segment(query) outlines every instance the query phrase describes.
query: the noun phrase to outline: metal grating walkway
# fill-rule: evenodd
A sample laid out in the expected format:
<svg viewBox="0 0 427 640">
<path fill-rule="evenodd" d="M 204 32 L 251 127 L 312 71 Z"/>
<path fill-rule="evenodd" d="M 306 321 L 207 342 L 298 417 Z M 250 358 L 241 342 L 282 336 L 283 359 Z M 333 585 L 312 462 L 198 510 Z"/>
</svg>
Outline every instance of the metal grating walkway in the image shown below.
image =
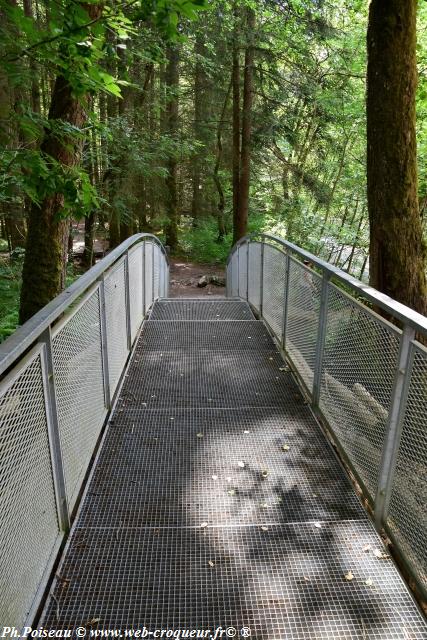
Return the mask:
<svg viewBox="0 0 427 640">
<path fill-rule="evenodd" d="M 386 552 L 262 323 L 255 320 L 247 303 L 236 301 L 163 300 L 156 303 L 140 337 L 89 484 L 41 621 L 43 625 L 55 629 L 85 627 L 87 636 L 99 629 L 116 630 L 126 638 L 126 630 L 174 630 L 175 634 L 156 637 L 214 637 L 216 628 L 235 628 L 237 637 L 245 637 L 247 627 L 256 640 L 312 639 L 427 639 L 427 627 L 391 559 L 383 556 Z M 212 630 L 212 635 L 176 635 L 176 630 Z M 221 637 L 234 637 L 230 629 Z"/>
</svg>

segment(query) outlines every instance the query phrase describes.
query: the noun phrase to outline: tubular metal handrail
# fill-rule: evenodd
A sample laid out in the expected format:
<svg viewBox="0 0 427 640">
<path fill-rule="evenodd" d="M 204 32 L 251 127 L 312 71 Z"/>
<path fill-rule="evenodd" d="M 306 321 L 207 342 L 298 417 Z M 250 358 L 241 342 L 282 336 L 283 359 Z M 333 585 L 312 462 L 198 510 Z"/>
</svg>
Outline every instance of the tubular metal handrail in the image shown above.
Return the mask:
<svg viewBox="0 0 427 640">
<path fill-rule="evenodd" d="M 260 233 L 255 233 L 242 237 L 233 247 L 227 259 L 227 267 L 233 255 L 238 249 L 242 245 L 250 241 L 254 241 L 258 239 L 276 243 L 287 250 L 310 262 L 331 278 L 333 277 L 341 283 L 348 286 L 360 296 L 376 306 L 379 307 L 404 324 L 412 327 L 418 332 L 427 335 L 427 317 L 417 312 L 405 305 L 380 292 L 374 288 L 366 284 L 347 273 L 300 247 L 282 238 L 270 234 Z"/>
<path fill-rule="evenodd" d="M 129 250 L 141 241 L 150 239 L 158 245 L 162 252 L 168 265 L 169 261 L 165 248 L 156 236 L 146 233 L 140 233 L 132 236 L 126 240 L 108 254 L 32 317 L 23 325 L 16 330 L 13 334 L 0 344 L 0 375 L 4 373 L 10 366 L 47 328 L 53 324 L 68 307 L 92 285 Z"/>
<path fill-rule="evenodd" d="M 63 538 L 69 527 L 88 468 L 114 396 L 120 385 L 128 358 L 147 311 L 156 298 L 168 296 L 169 263 L 165 248 L 154 235 L 141 233 L 133 236 L 121 244 L 30 319 L 0 346 L 0 529 L 0 569 L 3 579 L 0 595 L 0 625 L 21 628 L 32 623 Z"/>
<path fill-rule="evenodd" d="M 227 261 L 227 295 L 247 300 L 274 335 L 310 401 L 313 411 L 321 420 L 371 505 L 378 530 L 385 529 L 423 595 L 427 595 L 427 554 L 425 542 L 427 527 L 425 507 L 427 494 L 427 348 L 416 340 L 417 335 L 427 336 L 427 318 L 374 289 L 290 242 L 270 234 L 256 233 L 244 237 L 235 244 Z M 402 330 L 375 312 L 370 305 L 380 308 L 402 325 Z M 357 297 L 346 292 L 349 287 Z"/>
</svg>

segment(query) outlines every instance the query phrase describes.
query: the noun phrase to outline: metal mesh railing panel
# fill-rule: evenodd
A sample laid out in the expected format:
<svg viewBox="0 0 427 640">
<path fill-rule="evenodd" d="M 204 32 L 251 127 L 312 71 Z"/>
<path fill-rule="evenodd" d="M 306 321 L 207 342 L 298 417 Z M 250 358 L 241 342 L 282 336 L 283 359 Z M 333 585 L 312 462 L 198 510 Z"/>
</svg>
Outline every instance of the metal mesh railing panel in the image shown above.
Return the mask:
<svg viewBox="0 0 427 640">
<path fill-rule="evenodd" d="M 398 361 L 399 343 L 399 332 L 360 305 L 333 285 L 330 285 L 328 307 L 327 330 L 321 384 L 320 406 L 346 455 L 371 496 L 375 496 L 393 382 Z"/>
<path fill-rule="evenodd" d="M 111 393 L 113 393 L 120 378 L 128 353 L 127 336 L 126 315 L 125 270 L 125 263 L 122 259 L 107 275 L 105 279 L 106 323 L 108 352 L 110 387 Z"/>
<path fill-rule="evenodd" d="M 248 298 L 250 303 L 259 311 L 261 296 L 261 243 L 249 243 L 249 259 L 248 282 Z"/>
<path fill-rule="evenodd" d="M 142 266 L 143 254 L 142 245 L 139 245 L 129 253 L 129 282 L 131 334 L 132 342 L 135 338 L 141 324 L 143 317 L 143 280 L 142 276 L 143 272 L 143 264 Z"/>
<path fill-rule="evenodd" d="M 150 307 L 153 301 L 153 243 L 149 242 L 145 242 L 145 275 L 144 273 L 145 280 L 145 311 Z"/>
<path fill-rule="evenodd" d="M 290 264 L 286 337 L 286 349 L 289 356 L 308 388 L 312 391 L 315 364 L 316 348 L 318 331 L 319 315 L 322 280 L 319 275 L 296 260 L 291 259 Z"/>
<path fill-rule="evenodd" d="M 106 414 L 104 398 L 99 289 L 96 289 L 84 303 L 53 337 L 52 345 L 59 428 L 67 497 L 70 511 L 75 503 Z"/>
<path fill-rule="evenodd" d="M 247 256 L 248 245 L 244 244 L 243 246 L 239 247 L 238 254 L 239 265 L 238 269 L 239 279 L 238 288 L 239 286 L 238 296 L 244 299 L 247 299 L 247 289 L 248 285 L 247 276 L 247 264 L 248 254 Z"/>
<path fill-rule="evenodd" d="M 263 289 L 263 316 L 277 337 L 280 340 L 282 335 L 283 316 L 286 263 L 286 257 L 281 251 L 271 246 L 266 244 L 264 250 Z"/>
<path fill-rule="evenodd" d="M 47 420 L 45 410 L 42 375 L 41 355 L 39 351 L 25 366 L 11 383 L 0 387 L 0 570 L 1 579 L 0 600 L 0 620 L 2 625 L 15 626 L 19 629 L 24 623 L 53 551 L 59 534 L 49 446 Z"/>
<path fill-rule="evenodd" d="M 427 415 L 427 351 L 420 349 L 415 352 L 403 427 L 387 522 L 400 548 L 419 580 L 427 591 L 427 431 L 426 427 Z"/>
</svg>

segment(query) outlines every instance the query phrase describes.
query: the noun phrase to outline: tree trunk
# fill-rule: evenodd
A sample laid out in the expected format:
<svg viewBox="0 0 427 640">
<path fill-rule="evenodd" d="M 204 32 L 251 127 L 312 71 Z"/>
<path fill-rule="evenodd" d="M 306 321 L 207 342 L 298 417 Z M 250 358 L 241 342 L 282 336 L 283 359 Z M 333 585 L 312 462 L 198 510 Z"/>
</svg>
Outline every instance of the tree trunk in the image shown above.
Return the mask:
<svg viewBox="0 0 427 640">
<path fill-rule="evenodd" d="M 176 138 L 178 127 L 178 97 L 177 93 L 179 82 L 179 52 L 176 45 L 170 44 L 167 48 L 167 65 L 165 73 L 166 86 L 167 90 L 167 100 L 165 117 L 166 121 L 166 128 L 169 135 L 172 139 Z M 168 219 L 165 230 L 165 234 L 166 244 L 173 250 L 177 249 L 178 241 L 178 221 L 177 198 L 177 161 L 175 151 L 169 155 L 167 162 L 166 193 L 166 211 Z"/>
<path fill-rule="evenodd" d="M 232 81 L 231 79 L 224 101 L 218 124 L 217 133 L 217 142 L 216 159 L 213 174 L 213 179 L 218 192 L 217 220 L 218 226 L 218 235 L 217 242 L 222 243 L 226 232 L 224 216 L 225 204 L 225 197 L 221 182 L 219 175 L 219 170 L 222 158 L 222 128 L 229 101 L 230 94 L 232 86 Z"/>
<path fill-rule="evenodd" d="M 203 123 L 203 119 L 205 111 L 204 106 L 204 94 L 206 86 L 206 77 L 201 59 L 205 54 L 204 34 L 198 31 L 196 35 L 196 39 L 194 51 L 196 56 L 195 72 L 194 79 L 194 138 L 197 143 L 203 144 L 205 140 Z M 205 150 L 200 146 L 193 155 L 191 159 L 192 179 L 192 192 L 191 213 L 193 221 L 196 226 L 202 214 L 202 167 Z"/>
<path fill-rule="evenodd" d="M 239 38 L 240 34 L 239 25 L 239 12 L 237 7 L 237 3 L 234 4 L 234 27 L 233 36 L 232 69 L 232 92 L 233 98 L 232 121 L 232 176 L 233 198 L 233 243 L 238 239 L 236 230 L 238 227 L 239 192 L 240 182 L 240 67 Z"/>
<path fill-rule="evenodd" d="M 367 88 L 367 162 L 368 202 L 370 226 L 370 280 L 372 285 L 381 291 L 422 313 L 426 313 L 426 293 L 425 260 L 418 200 L 417 156 L 415 122 L 415 98 L 417 82 L 416 57 L 416 0 L 371 0 L 367 38 L 368 56 Z"/>
<path fill-rule="evenodd" d="M 55 193 L 46 197 L 39 205 L 33 204 L 30 210 L 26 252 L 23 269 L 20 312 L 20 323 L 24 322 L 62 291 L 65 285 L 67 245 L 69 224 L 68 220 L 59 220 L 59 214 L 65 201 L 62 193 Z M 82 127 L 86 119 L 83 101 L 75 97 L 70 86 L 65 78 L 59 75 L 56 79 L 53 91 L 49 115 L 49 120 L 61 120 L 78 128 Z M 79 145 L 73 140 L 59 140 L 53 132 L 46 131 L 40 150 L 47 158 L 51 157 L 65 166 L 75 166 L 79 160 Z M 100 5 L 84 5 L 91 19 L 97 18 L 101 13 L 102 9 Z"/>
<path fill-rule="evenodd" d="M 245 53 L 245 61 L 243 95 L 242 124 L 240 166 L 240 177 L 237 216 L 234 228 L 234 243 L 247 233 L 248 214 L 249 206 L 250 172 L 251 150 L 252 118 L 253 88 L 253 64 L 254 60 L 253 33 L 255 26 L 255 14 L 252 8 L 247 8 L 247 37 L 248 41 Z"/>
</svg>

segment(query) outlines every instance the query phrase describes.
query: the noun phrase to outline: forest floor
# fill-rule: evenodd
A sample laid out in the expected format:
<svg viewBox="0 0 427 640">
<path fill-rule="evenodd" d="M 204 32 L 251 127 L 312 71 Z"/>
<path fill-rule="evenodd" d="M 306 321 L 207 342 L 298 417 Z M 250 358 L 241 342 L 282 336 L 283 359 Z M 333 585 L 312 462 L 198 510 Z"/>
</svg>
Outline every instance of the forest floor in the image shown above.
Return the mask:
<svg viewBox="0 0 427 640">
<path fill-rule="evenodd" d="M 204 287 L 197 287 L 198 282 L 202 276 L 215 276 L 219 278 L 225 278 L 225 271 L 222 266 L 189 262 L 183 260 L 171 259 L 170 278 L 170 289 L 169 293 L 170 297 L 184 297 L 188 298 L 199 297 L 204 297 L 217 298 L 225 296 L 225 287 L 208 284 Z"/>
</svg>

